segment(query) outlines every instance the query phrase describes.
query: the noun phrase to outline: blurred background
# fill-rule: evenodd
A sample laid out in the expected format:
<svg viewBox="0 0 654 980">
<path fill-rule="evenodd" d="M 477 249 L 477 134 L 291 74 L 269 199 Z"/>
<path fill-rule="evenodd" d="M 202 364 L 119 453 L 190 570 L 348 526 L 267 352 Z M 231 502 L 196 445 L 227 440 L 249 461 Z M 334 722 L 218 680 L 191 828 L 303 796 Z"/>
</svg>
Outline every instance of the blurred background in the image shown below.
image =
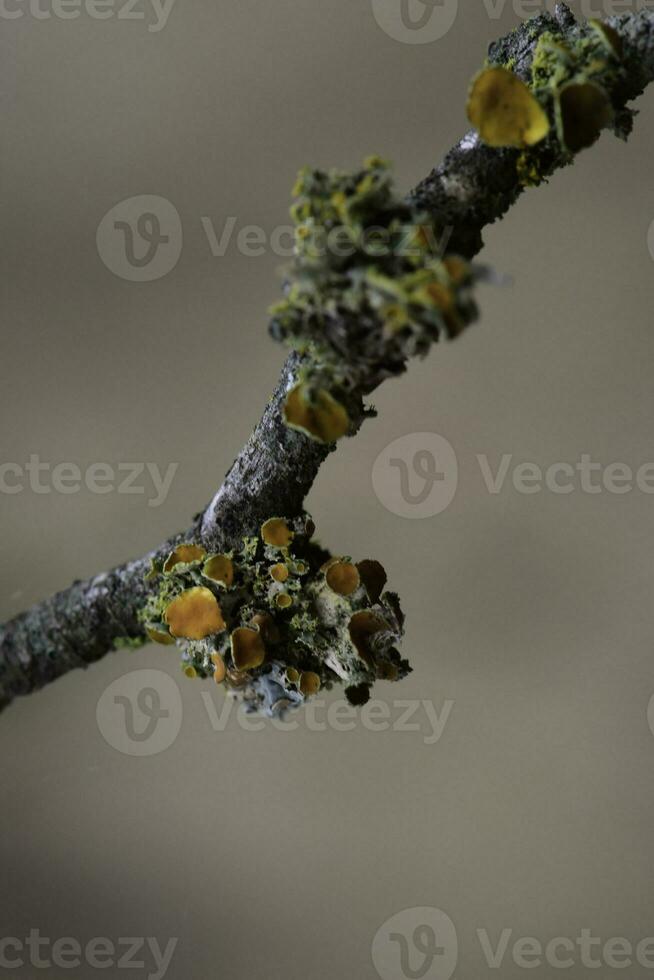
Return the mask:
<svg viewBox="0 0 654 980">
<path fill-rule="evenodd" d="M 220 692 L 210 682 L 187 681 L 174 649 L 121 650 L 84 672 L 74 672 L 1 716 L 3 806 L 0 818 L 2 937 L 178 939 L 165 975 L 174 980 L 524 976 L 514 942 L 567 936 L 574 945 L 582 930 L 634 944 L 650 935 L 654 740 L 647 709 L 654 693 L 653 498 L 634 479 L 625 493 L 604 468 L 622 463 L 634 473 L 653 460 L 654 97 L 642 97 L 633 138 L 627 146 L 609 135 L 548 184 L 525 195 L 505 220 L 487 231 L 483 260 L 511 280 L 504 286 L 483 286 L 480 323 L 374 395 L 379 415 L 330 456 L 308 501 L 321 538 L 336 553 L 379 558 L 401 596 L 408 619 L 404 650 L 415 670 L 401 685 L 381 685 L 373 693 L 389 723 L 298 723 L 296 731 L 248 731 L 233 713 L 223 725 Z M 466 89 L 490 41 L 520 23 L 521 6 L 453 0 L 432 11 L 413 0 L 401 20 L 399 0 L 76 3 L 6 1 L 2 37 L 1 615 L 4 620 L 57 589 L 146 551 L 178 528 L 209 500 L 255 424 L 279 373 L 285 351 L 268 339 L 266 308 L 277 297 L 283 260 L 270 235 L 288 222 L 289 189 L 302 164 L 352 168 L 373 151 L 393 160 L 399 189 L 410 189 L 466 130 Z M 373 484 L 373 465 L 393 440 L 433 432 L 447 440 L 459 465 L 454 499 L 437 514 L 398 514 L 387 469 Z M 105 712 L 110 684 L 135 697 L 143 675 L 171 696 L 173 734 L 151 750 L 121 739 Z M 456 929 L 458 955 L 424 957 L 425 973 L 406 972 L 400 942 L 383 938 L 392 915 L 421 906 L 445 912 Z M 576 465 L 585 453 L 602 468 L 592 478 L 599 491 L 524 493 L 514 468 Z M 6 947 L 5 975 L 94 977 L 88 961 L 70 969 L 30 963 L 30 953 Z M 103 976 L 157 976 L 151 951 L 129 968 L 107 953 Z M 493 951 L 510 929 L 500 970 L 492 970 L 479 935 L 486 929 Z M 410 913 L 406 932 L 411 971 L 424 968 Z M 481 455 L 494 475 L 505 458 L 506 480 L 490 494 Z M 147 463 L 173 475 L 165 493 L 157 493 Z M 91 464 L 103 463 L 105 493 L 85 479 Z M 258 226 L 262 254 L 251 254 L 253 238 L 237 240 L 246 226 Z M 47 466 L 36 485 L 24 467 L 33 456 Z M 547 978 L 561 973 L 544 955 L 533 973 Z M 146 195 L 149 215 L 124 258 Z M 130 489 L 118 491 L 128 463 L 140 463 Z M 634 956 L 622 976 L 649 972 Z M 614 968 L 601 946 L 592 947 L 605 970 Z M 435 737 L 426 701 L 442 720 Z M 590 969 L 572 952 L 576 976 Z"/>
</svg>

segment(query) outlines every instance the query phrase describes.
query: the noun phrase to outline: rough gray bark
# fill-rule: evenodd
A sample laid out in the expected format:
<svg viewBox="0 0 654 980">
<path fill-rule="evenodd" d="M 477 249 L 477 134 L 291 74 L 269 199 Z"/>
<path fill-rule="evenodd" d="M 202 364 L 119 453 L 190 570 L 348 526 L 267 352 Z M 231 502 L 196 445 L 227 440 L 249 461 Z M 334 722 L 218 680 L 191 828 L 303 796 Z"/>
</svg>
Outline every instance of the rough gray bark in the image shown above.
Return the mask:
<svg viewBox="0 0 654 980">
<path fill-rule="evenodd" d="M 123 638 L 141 639 L 144 633 L 137 617 L 150 588 L 144 577 L 151 557 L 165 555 L 180 539 L 200 540 L 209 551 L 223 550 L 239 543 L 244 534 L 255 533 L 263 521 L 273 515 L 297 516 L 302 510 L 303 502 L 330 449 L 285 426 L 282 416 L 283 398 L 296 379 L 300 357 L 292 353 L 286 360 L 280 380 L 254 432 L 232 466 L 222 486 L 204 512 L 197 515 L 188 531 L 171 538 L 150 554 L 52 596 L 0 627 L 0 709 L 15 697 L 32 692 L 76 667 L 84 667 L 108 653 Z M 518 150 L 494 149 L 483 144 L 474 132 L 469 132 L 434 171 L 420 183 L 408 197 L 430 213 L 437 225 L 453 229 L 449 249 L 471 258 L 482 248 L 482 228 L 502 217 L 523 190 L 517 171 Z M 643 11 L 636 14 L 624 14 L 609 20 L 623 40 L 626 74 L 610 96 L 618 112 L 617 132 L 626 136 L 632 119 L 624 106 L 654 80 L 654 14 Z M 573 40 L 579 29 L 567 5 L 558 4 L 554 15 L 542 14 L 490 48 L 490 60 L 511 61 L 514 72 L 526 78 L 535 46 L 543 31 L 552 31 Z M 549 173 L 570 161 L 555 146 L 543 168 Z"/>
</svg>

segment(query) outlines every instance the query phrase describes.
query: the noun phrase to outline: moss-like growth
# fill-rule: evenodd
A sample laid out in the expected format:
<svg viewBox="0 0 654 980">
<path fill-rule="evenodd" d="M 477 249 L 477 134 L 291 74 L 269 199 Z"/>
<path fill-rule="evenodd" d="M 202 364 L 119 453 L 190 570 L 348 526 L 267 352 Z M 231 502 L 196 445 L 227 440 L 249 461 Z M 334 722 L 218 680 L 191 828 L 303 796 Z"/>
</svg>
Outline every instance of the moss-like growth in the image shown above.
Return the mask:
<svg viewBox="0 0 654 980">
<path fill-rule="evenodd" d="M 288 424 L 321 441 L 330 442 L 349 432 L 349 419 L 361 409 L 357 401 L 351 414 L 350 401 L 370 392 L 384 378 L 403 371 L 408 357 L 426 354 L 435 341 L 455 337 L 477 317 L 472 292 L 475 274 L 464 258 L 443 256 L 443 229 L 435 227 L 428 216 L 394 194 L 388 162 L 371 156 L 356 173 L 302 169 L 293 190 L 292 216 L 296 224 L 294 261 L 288 272 L 284 299 L 272 308 L 271 335 L 307 355 L 298 384 L 287 396 L 285 415 Z"/>
<path fill-rule="evenodd" d="M 347 558 L 329 558 L 325 550 L 311 540 L 314 525 L 306 516 L 292 519 L 276 517 L 264 522 L 259 538 L 245 538 L 241 550 L 228 555 L 232 573 L 229 589 L 221 578 L 206 576 L 206 565 L 218 556 L 207 556 L 205 563 L 177 563 L 170 572 L 159 571 L 159 589 L 149 599 L 141 615 L 148 636 L 160 642 L 176 642 L 182 651 L 182 667 L 189 677 L 212 678 L 253 709 L 276 715 L 341 681 L 355 699 L 377 679 L 401 679 L 410 669 L 396 649 L 404 628 L 398 598 L 391 592 L 382 593 L 386 576 L 379 562 L 365 560 L 356 565 Z"/>
</svg>

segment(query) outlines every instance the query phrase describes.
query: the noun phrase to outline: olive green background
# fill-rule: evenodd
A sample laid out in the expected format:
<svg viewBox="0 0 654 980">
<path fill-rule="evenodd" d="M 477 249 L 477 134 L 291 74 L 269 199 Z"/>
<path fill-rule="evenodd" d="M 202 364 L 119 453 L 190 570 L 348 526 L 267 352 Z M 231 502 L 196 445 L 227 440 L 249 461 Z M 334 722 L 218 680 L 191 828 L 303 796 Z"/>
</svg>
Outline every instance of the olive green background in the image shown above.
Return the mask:
<svg viewBox="0 0 654 980">
<path fill-rule="evenodd" d="M 654 289 L 647 233 L 653 219 L 654 96 L 642 98 L 634 137 L 627 146 L 608 136 L 545 186 L 528 192 L 505 220 L 488 231 L 483 259 L 513 281 L 480 289 L 482 323 L 375 393 L 379 416 L 329 458 L 307 503 L 323 539 L 334 551 L 382 559 L 408 613 L 405 649 L 415 671 L 401 686 L 380 685 L 376 697 L 454 701 L 442 739 L 429 746 L 418 732 L 246 731 L 232 720 L 224 732 L 213 732 L 200 692 L 213 687 L 181 677 L 174 650 L 121 651 L 11 707 L 0 719 L 3 764 L 0 836 L 2 936 L 128 936 L 180 937 L 169 979 L 374 978 L 370 942 L 384 920 L 406 907 L 435 906 L 449 913 L 459 933 L 459 978 L 522 977 L 509 952 L 502 971 L 488 970 L 475 930 L 519 936 L 624 936 L 635 942 L 653 933 L 651 876 L 654 743 L 646 713 L 654 688 L 654 498 L 640 492 L 560 495 L 486 492 L 476 459 L 574 463 L 585 452 L 604 464 L 654 462 L 651 313 Z M 178 0 L 164 29 L 154 34 L 138 19 L 2 20 L 2 310 L 0 432 L 2 460 L 23 464 L 33 452 L 49 463 L 179 462 L 166 504 L 148 508 L 146 494 L 2 494 L 1 616 L 8 617 L 60 587 L 143 552 L 181 526 L 208 501 L 259 416 L 285 355 L 266 334 L 266 306 L 277 297 L 279 256 L 211 255 L 200 217 L 273 227 L 286 221 L 290 187 L 300 164 L 351 167 L 372 151 L 392 158 L 401 189 L 418 181 L 465 130 L 465 91 L 491 40 L 519 22 L 508 3 L 500 19 L 490 19 L 482 3 L 463 0 L 450 34 L 428 45 L 399 43 L 380 30 L 368 0 L 214 2 Z M 161 194 L 177 207 L 185 230 L 182 256 L 172 273 L 150 284 L 120 280 L 101 263 L 94 240 L 100 218 L 117 202 L 137 194 Z M 459 461 L 459 490 L 447 511 L 426 520 L 404 520 L 382 507 L 370 485 L 373 462 L 387 443 L 405 433 L 435 431 L 451 441 Z M 184 713 L 180 735 L 167 751 L 143 759 L 120 754 L 104 740 L 96 724 L 96 704 L 109 682 L 138 667 L 163 669 L 180 684 Z M 91 976 L 94 970 L 44 971 L 26 965 L 16 977 Z M 107 969 L 103 976 L 146 976 L 147 971 Z M 633 965 L 621 976 L 644 977 L 649 971 Z M 558 976 L 562 972 L 543 965 L 533 976 Z"/>
</svg>

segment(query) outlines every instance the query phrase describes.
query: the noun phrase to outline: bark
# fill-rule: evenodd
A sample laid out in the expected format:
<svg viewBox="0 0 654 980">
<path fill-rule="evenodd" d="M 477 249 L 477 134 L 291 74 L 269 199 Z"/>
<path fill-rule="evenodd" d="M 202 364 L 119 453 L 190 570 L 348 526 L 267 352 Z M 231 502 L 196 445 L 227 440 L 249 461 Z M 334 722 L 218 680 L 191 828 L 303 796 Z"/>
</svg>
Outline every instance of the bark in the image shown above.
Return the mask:
<svg viewBox="0 0 654 980">
<path fill-rule="evenodd" d="M 0 627 L 0 709 L 16 697 L 36 690 L 75 667 L 84 667 L 99 659 L 126 639 L 144 639 L 138 616 L 151 587 L 145 579 L 151 557 L 165 555 L 180 539 L 200 540 L 210 552 L 237 546 L 244 535 L 254 533 L 269 516 L 294 516 L 301 513 L 306 495 L 330 449 L 285 426 L 281 410 L 285 394 L 296 379 L 301 358 L 293 352 L 287 359 L 279 382 L 254 432 L 228 472 L 223 484 L 205 510 L 196 516 L 187 532 L 175 535 L 149 554 L 54 595 Z M 502 217 L 524 189 L 517 171 L 519 151 L 486 147 L 474 132 L 469 132 L 410 194 L 408 199 L 430 212 L 436 224 L 453 230 L 448 249 L 472 259 L 482 247 L 482 228 Z M 616 132 L 626 137 L 633 119 L 625 104 L 640 94 L 654 78 L 654 13 L 643 11 L 611 18 L 609 22 L 619 33 L 623 41 L 625 73 L 610 94 L 617 113 Z M 574 40 L 580 30 L 566 4 L 558 4 L 554 14 L 542 14 L 490 47 L 490 60 L 511 61 L 513 70 L 526 79 L 538 37 L 546 30 Z M 571 161 L 559 149 L 550 147 L 549 156 L 541 161 L 544 176 Z"/>
</svg>

